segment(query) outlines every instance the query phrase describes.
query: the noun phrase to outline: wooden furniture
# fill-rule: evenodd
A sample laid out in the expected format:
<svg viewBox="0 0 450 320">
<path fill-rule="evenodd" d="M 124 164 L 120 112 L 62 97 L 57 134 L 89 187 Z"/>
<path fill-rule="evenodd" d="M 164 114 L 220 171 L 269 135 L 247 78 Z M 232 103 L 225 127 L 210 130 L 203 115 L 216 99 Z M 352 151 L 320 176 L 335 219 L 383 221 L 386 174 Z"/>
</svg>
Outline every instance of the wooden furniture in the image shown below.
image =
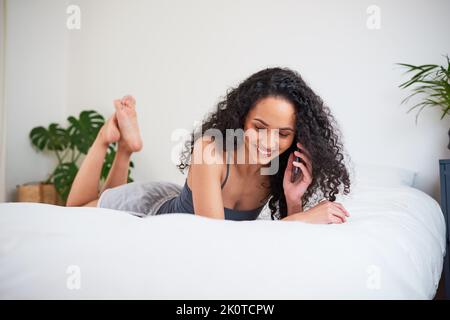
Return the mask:
<svg viewBox="0 0 450 320">
<path fill-rule="evenodd" d="M 58 194 L 53 184 L 39 183 L 32 183 L 28 184 L 16 185 L 16 202 L 31 202 L 51 204 L 58 205 L 64 205 L 63 201 Z"/>
<path fill-rule="evenodd" d="M 449 232 L 450 222 L 448 217 L 450 209 L 450 159 L 444 159 L 439 161 L 440 171 L 440 182 L 441 202 L 440 204 L 443 212 L 446 224 L 446 255 L 444 261 L 444 267 L 443 274 L 445 278 L 445 284 L 446 298 L 450 299 L 450 256 L 449 252 L 450 236 Z"/>
</svg>

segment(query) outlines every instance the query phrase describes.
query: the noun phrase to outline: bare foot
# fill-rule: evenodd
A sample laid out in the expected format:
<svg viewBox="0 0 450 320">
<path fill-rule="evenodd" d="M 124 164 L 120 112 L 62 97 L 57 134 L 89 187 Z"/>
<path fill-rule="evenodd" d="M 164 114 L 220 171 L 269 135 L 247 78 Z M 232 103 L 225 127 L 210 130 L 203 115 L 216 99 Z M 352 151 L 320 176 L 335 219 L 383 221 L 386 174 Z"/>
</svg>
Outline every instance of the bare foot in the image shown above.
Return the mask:
<svg viewBox="0 0 450 320">
<path fill-rule="evenodd" d="M 136 152 L 141 150 L 143 146 L 143 143 L 141 138 L 137 119 L 137 115 L 135 109 L 135 99 L 131 96 L 126 96 L 122 99 L 114 100 L 114 104 L 116 109 L 116 115 L 121 137 L 120 143 L 121 142 L 125 143 L 128 149 L 133 152 Z"/>
<path fill-rule="evenodd" d="M 101 138 L 103 142 L 109 145 L 110 144 L 119 141 L 120 137 L 120 133 L 117 122 L 116 114 L 114 113 L 105 123 L 100 130 Z"/>
</svg>

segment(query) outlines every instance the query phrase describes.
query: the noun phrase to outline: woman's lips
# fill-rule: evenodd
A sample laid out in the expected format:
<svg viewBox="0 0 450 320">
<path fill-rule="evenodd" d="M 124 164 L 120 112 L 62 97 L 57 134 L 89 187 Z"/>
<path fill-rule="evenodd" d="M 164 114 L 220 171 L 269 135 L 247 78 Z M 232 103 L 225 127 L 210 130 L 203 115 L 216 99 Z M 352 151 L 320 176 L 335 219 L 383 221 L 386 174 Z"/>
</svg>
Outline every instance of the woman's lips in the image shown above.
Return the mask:
<svg viewBox="0 0 450 320">
<path fill-rule="evenodd" d="M 272 151 L 270 150 L 265 149 L 264 147 L 260 147 L 255 145 L 256 149 L 257 147 L 258 152 L 265 156 L 270 157 L 272 155 Z"/>
</svg>

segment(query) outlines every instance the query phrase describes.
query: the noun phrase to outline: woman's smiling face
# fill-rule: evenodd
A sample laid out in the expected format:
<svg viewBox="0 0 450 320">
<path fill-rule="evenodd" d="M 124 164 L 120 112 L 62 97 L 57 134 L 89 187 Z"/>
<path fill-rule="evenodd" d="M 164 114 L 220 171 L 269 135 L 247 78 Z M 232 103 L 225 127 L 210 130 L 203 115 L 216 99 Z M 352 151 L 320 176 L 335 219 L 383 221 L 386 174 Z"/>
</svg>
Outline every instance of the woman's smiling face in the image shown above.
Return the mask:
<svg viewBox="0 0 450 320">
<path fill-rule="evenodd" d="M 245 146 L 250 158 L 250 163 L 254 163 L 267 164 L 274 158 L 286 151 L 292 144 L 295 138 L 295 129 L 296 117 L 295 108 L 292 103 L 284 98 L 269 96 L 258 101 L 254 107 L 248 112 L 244 126 L 245 136 Z"/>
</svg>

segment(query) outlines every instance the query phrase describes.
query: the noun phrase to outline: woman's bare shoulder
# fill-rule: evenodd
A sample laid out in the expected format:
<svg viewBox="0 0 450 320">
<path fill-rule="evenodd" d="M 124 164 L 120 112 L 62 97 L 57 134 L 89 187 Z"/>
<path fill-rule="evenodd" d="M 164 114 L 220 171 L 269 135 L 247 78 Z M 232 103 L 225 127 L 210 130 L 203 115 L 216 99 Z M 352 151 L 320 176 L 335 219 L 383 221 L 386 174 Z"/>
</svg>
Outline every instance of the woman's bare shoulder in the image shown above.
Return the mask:
<svg viewBox="0 0 450 320">
<path fill-rule="evenodd" d="M 225 152 L 220 148 L 218 146 L 209 136 L 203 136 L 199 138 L 194 142 L 191 163 L 200 164 L 200 163 L 211 164 L 223 165 L 225 162 Z"/>
<path fill-rule="evenodd" d="M 215 143 L 206 138 L 195 140 L 191 164 L 189 172 L 190 180 L 188 183 L 193 195 L 193 201 L 195 213 L 200 215 L 220 218 L 224 219 L 223 198 L 222 200 L 221 183 L 222 169 L 224 165 L 222 161 L 221 150 L 215 150 Z"/>
<path fill-rule="evenodd" d="M 209 177 L 214 179 L 218 176 L 219 181 L 222 181 L 223 172 L 225 171 L 224 166 L 226 165 L 224 152 L 220 148 L 216 148 L 216 144 L 208 137 L 201 137 L 194 142 L 193 151 L 189 168 L 187 180 L 188 182 L 188 186 L 191 187 L 192 185 L 192 179 L 193 171 L 201 175 L 205 178 Z M 207 177 L 204 176 L 206 173 Z"/>
</svg>

